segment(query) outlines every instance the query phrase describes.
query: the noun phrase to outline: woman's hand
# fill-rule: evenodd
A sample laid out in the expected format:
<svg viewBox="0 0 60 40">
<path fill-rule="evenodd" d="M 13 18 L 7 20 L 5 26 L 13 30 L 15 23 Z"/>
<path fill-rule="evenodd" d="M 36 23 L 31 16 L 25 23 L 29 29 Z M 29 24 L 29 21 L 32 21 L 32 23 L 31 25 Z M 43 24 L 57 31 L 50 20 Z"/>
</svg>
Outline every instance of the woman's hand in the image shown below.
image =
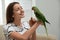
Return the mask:
<svg viewBox="0 0 60 40">
<path fill-rule="evenodd" d="M 31 27 L 36 23 L 43 25 L 43 22 L 42 21 L 38 21 L 35 19 L 31 17 L 31 20 L 30 18 L 29 23 Z"/>
<path fill-rule="evenodd" d="M 41 25 L 43 25 L 43 22 L 41 21 L 37 21 L 35 22 Z"/>
<path fill-rule="evenodd" d="M 35 19 L 31 17 L 31 19 L 29 21 L 30 26 L 33 26 L 36 22 L 36 20 Z"/>
</svg>

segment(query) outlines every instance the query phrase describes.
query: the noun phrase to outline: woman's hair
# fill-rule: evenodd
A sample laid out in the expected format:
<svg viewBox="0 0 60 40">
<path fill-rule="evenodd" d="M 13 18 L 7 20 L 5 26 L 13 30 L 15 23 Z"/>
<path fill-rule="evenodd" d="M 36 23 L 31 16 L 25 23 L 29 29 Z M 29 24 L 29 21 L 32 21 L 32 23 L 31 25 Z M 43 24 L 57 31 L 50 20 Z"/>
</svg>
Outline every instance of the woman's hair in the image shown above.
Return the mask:
<svg viewBox="0 0 60 40">
<path fill-rule="evenodd" d="M 17 2 L 13 2 L 9 4 L 6 11 L 6 18 L 7 24 L 10 23 L 12 23 L 14 20 L 13 16 L 12 18 L 13 14 L 13 6 L 16 4 L 20 4 Z"/>
</svg>

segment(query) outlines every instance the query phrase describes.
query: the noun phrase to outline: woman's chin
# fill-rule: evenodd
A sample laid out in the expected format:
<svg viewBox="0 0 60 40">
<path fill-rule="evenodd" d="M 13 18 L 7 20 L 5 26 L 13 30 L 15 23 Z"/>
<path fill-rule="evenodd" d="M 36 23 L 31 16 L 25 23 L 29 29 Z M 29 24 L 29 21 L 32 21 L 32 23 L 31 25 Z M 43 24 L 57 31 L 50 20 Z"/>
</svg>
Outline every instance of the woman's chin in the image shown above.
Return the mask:
<svg viewBox="0 0 60 40">
<path fill-rule="evenodd" d="M 26 16 L 21 16 L 21 18 L 24 18 Z"/>
</svg>

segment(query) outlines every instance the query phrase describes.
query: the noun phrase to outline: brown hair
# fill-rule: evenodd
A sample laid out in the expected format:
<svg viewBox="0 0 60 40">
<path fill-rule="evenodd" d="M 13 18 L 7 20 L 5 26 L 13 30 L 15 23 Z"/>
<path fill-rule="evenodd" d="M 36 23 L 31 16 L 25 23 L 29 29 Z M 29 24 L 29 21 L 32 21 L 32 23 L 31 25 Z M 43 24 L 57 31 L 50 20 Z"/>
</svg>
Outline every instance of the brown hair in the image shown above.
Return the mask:
<svg viewBox="0 0 60 40">
<path fill-rule="evenodd" d="M 13 16 L 12 18 L 13 14 L 13 6 L 16 4 L 20 4 L 17 2 L 13 2 L 9 4 L 6 11 L 6 18 L 7 24 L 10 23 L 12 23 L 14 20 Z"/>
</svg>

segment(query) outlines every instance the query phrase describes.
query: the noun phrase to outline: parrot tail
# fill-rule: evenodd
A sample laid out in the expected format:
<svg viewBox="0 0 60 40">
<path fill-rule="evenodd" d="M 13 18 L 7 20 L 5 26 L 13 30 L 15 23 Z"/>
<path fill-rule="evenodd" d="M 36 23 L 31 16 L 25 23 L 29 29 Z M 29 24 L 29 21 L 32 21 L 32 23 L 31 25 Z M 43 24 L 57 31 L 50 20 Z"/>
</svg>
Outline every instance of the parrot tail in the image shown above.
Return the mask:
<svg viewBox="0 0 60 40">
<path fill-rule="evenodd" d="M 48 32 L 45 22 L 44 25 L 46 32 L 46 33 L 48 37 Z"/>
<path fill-rule="evenodd" d="M 51 23 L 46 20 L 46 22 L 50 24 Z"/>
</svg>

